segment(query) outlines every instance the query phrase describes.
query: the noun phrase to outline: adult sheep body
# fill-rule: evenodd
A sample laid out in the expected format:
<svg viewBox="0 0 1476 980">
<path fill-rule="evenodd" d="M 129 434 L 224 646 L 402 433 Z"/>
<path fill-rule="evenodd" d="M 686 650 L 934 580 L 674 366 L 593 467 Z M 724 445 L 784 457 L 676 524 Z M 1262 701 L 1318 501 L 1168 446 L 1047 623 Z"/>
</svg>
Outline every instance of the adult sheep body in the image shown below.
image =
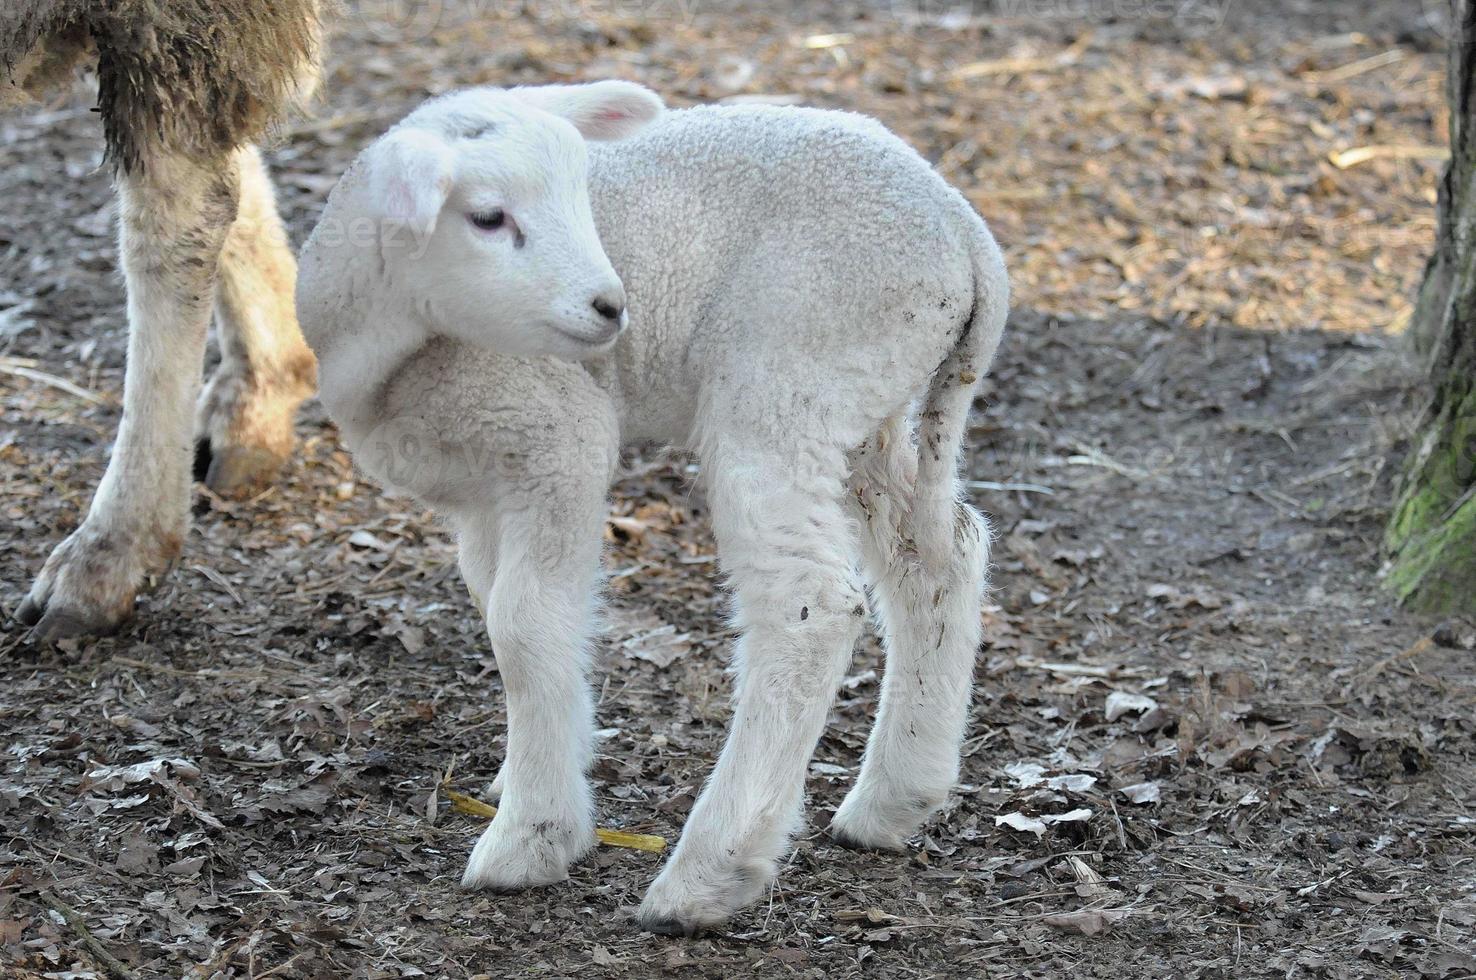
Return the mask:
<svg viewBox="0 0 1476 980">
<path fill-rule="evenodd" d="M 981 219 L 917 154 L 871 119 L 792 107 L 704 108 L 668 113 L 629 138 L 590 148 L 587 181 L 598 241 L 583 228 L 584 146 L 564 119 L 591 136 L 621 136 L 657 112 L 653 97 L 632 85 L 464 92 L 426 105 L 358 160 L 336 189 L 302 256 L 298 315 L 320 362 L 323 400 L 365 469 L 435 505 L 458 530 L 463 575 L 484 612 L 509 702 L 501 810 L 476 847 L 464 877 L 468 885 L 512 888 L 555 881 L 592 841 L 592 806 L 584 773 L 591 754 L 592 711 L 587 679 L 606 492 L 622 443 L 648 440 L 689 448 L 700 457 L 723 569 L 736 593 L 735 712 L 729 739 L 673 856 L 646 896 L 639 918 L 649 928 L 684 931 L 719 922 L 763 891 L 798 820 L 806 766 L 862 626 L 869 585 L 889 650 L 881 706 L 858 780 L 831 825 L 836 837 L 862 846 L 897 847 L 943 801 L 956 776 L 979 631 L 978 603 L 987 559 L 987 525 L 956 493 L 956 463 L 976 380 L 988 366 L 1004 325 L 1008 285 L 1001 254 Z M 625 286 L 630 328 L 589 339 L 597 319 L 572 315 L 568 283 L 614 302 L 601 244 Z"/>
</svg>

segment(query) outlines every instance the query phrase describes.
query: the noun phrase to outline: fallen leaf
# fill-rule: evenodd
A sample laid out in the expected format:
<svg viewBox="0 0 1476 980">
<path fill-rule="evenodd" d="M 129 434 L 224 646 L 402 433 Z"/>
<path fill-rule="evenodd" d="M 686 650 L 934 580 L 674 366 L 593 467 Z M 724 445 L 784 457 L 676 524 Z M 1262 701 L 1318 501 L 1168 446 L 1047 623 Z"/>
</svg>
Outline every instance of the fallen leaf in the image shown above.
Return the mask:
<svg viewBox="0 0 1476 980">
<path fill-rule="evenodd" d="M 1160 784 L 1155 781 L 1150 781 L 1122 787 L 1118 789 L 1130 802 L 1140 805 L 1159 802 L 1161 797 L 1161 791 Z"/>
<path fill-rule="evenodd" d="M 651 611 L 619 608 L 610 610 L 611 629 L 620 649 L 628 656 L 649 662 L 660 668 L 665 668 L 691 651 L 690 633 L 679 633 L 674 625 L 666 623 Z"/>
<path fill-rule="evenodd" d="M 1047 828 L 1046 823 L 1037 818 L 1027 816 L 1021 813 L 1015 812 L 994 817 L 995 826 L 1007 826 L 1017 831 L 1034 833 L 1038 837 L 1042 836 Z"/>
<path fill-rule="evenodd" d="M 1104 712 L 1105 718 L 1109 723 L 1128 713 L 1141 713 L 1149 711 L 1157 707 L 1157 702 L 1149 696 L 1118 691 L 1113 691 L 1107 696 Z"/>
<path fill-rule="evenodd" d="M 1096 777 L 1084 774 L 1066 774 L 1048 778 L 1045 783 L 1049 788 L 1060 791 L 1082 793 L 1089 791 L 1096 783 Z"/>
<path fill-rule="evenodd" d="M 388 551 L 391 546 L 367 530 L 360 529 L 353 532 L 347 541 L 351 546 L 378 551 Z"/>
<path fill-rule="evenodd" d="M 1043 834 L 1049 825 L 1060 823 L 1070 823 L 1087 821 L 1092 815 L 1092 809 L 1082 807 L 1060 814 L 1047 814 L 1034 818 L 1018 812 L 995 816 L 995 826 L 1008 826 L 1018 831 L 1035 833 L 1038 838 Z"/>
<path fill-rule="evenodd" d="M 1044 916 L 1042 921 L 1047 925 L 1063 931 L 1076 932 L 1086 936 L 1092 936 L 1103 932 L 1126 915 L 1125 910 L 1105 910 L 1083 909 L 1069 912 L 1051 914 Z"/>
<path fill-rule="evenodd" d="M 1021 761 L 1010 764 L 1004 767 L 1004 772 L 1016 781 L 1023 788 L 1033 787 L 1041 783 L 1044 779 L 1045 767 L 1037 763 Z"/>
</svg>

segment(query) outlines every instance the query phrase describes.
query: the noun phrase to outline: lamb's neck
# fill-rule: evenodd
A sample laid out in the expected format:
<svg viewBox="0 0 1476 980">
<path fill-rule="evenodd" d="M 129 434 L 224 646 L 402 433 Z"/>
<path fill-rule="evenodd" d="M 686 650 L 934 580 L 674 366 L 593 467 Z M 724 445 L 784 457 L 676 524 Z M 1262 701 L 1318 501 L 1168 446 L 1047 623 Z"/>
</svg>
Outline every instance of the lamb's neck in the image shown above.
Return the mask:
<svg viewBox="0 0 1476 980">
<path fill-rule="evenodd" d="M 430 340 L 430 333 L 408 309 L 368 311 L 361 323 L 351 326 L 352 336 L 346 337 L 322 356 L 320 399 L 350 440 L 387 420 L 382 418 L 384 393 L 400 368 Z"/>
</svg>

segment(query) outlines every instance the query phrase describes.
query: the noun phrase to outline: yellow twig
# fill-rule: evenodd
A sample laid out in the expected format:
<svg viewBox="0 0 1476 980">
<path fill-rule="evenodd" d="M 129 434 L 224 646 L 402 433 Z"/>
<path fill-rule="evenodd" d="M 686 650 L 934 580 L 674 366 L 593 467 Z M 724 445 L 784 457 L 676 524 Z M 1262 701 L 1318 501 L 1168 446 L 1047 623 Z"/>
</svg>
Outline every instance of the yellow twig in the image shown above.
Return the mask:
<svg viewBox="0 0 1476 980">
<path fill-rule="evenodd" d="M 602 828 L 597 828 L 595 832 L 597 840 L 605 845 L 632 849 L 654 853 L 661 853 L 667 848 L 666 839 L 656 835 L 632 833 Z M 457 811 L 490 819 L 496 816 L 497 808 L 467 795 L 446 788 L 443 793 Z"/>
</svg>

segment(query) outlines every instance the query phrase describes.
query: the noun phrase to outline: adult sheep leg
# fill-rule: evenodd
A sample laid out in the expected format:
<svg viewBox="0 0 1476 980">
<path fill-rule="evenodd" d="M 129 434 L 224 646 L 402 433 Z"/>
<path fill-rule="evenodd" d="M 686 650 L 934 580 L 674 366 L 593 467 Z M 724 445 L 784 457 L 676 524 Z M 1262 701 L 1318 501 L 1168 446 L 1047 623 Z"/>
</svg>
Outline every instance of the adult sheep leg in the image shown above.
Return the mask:
<svg viewBox="0 0 1476 980">
<path fill-rule="evenodd" d="M 537 501 L 499 490 L 496 512 L 458 520 L 462 569 L 469 588 L 481 601 L 507 701 L 508 747 L 502 770 L 498 813 L 479 840 L 467 864 L 462 884 L 467 887 L 512 890 L 564 880 L 568 866 L 595 842 L 592 803 L 586 772 L 592 757 L 593 707 L 588 677 L 604 515 L 604 483 L 575 486 L 573 481 L 561 481 L 562 486 L 540 488 L 558 498 L 562 490 L 576 498 Z"/>
<path fill-rule="evenodd" d="M 218 493 L 256 486 L 272 476 L 292 451 L 296 410 L 316 385 L 316 361 L 299 331 L 294 304 L 296 266 L 278 212 L 266 169 L 255 146 L 239 151 L 240 207 L 221 254 L 215 319 L 222 360 L 200 397 L 196 425 L 196 477 Z"/>
<path fill-rule="evenodd" d="M 52 552 L 17 615 L 43 641 L 113 629 L 131 614 L 136 593 L 151 577 L 161 574 L 179 554 L 188 525 L 191 414 L 200 386 L 202 358 L 221 249 L 238 207 L 238 162 L 232 155 L 199 159 L 158 151 L 119 177 L 120 253 L 127 286 L 129 334 L 123 412 L 112 455 L 83 524 Z"/>
<path fill-rule="evenodd" d="M 790 453 L 719 453 L 704 463 L 711 476 L 713 521 L 722 561 L 735 593 L 735 623 L 742 632 L 734 655 L 735 707 L 730 733 L 712 776 L 689 817 L 677 849 L 644 898 L 638 917 L 642 927 L 656 932 L 687 933 L 723 922 L 737 909 L 757 899 L 770 880 L 798 822 L 806 770 L 835 691 L 848 664 L 864 619 L 864 594 L 855 573 L 855 540 L 841 501 L 845 462 L 838 451 L 807 446 Z"/>
</svg>

